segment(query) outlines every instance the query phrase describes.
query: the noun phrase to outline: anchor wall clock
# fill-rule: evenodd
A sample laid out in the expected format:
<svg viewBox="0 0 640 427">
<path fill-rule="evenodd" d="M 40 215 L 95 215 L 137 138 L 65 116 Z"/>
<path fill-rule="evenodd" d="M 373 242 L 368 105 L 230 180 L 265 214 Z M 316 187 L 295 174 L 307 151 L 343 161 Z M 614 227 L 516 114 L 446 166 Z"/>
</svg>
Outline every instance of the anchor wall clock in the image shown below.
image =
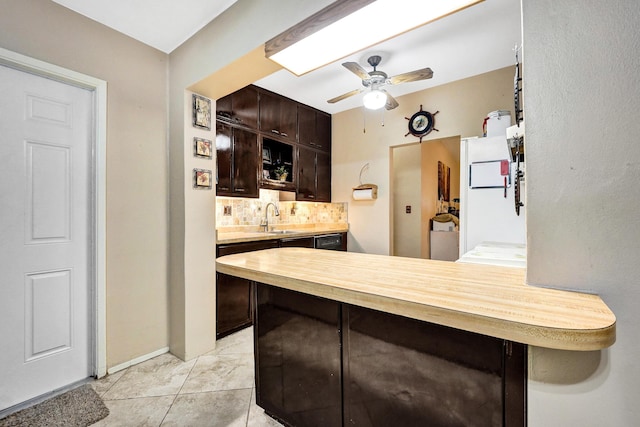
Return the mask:
<svg viewBox="0 0 640 427">
<path fill-rule="evenodd" d="M 438 110 L 433 114 L 427 111 L 424 111 L 422 105 L 420 105 L 420 110 L 414 114 L 409 118 L 405 117 L 408 121 L 408 128 L 409 132 L 404 136 L 412 135 L 419 138 L 421 143 L 423 137 L 430 133 L 433 130 L 437 131 L 439 130 L 434 128 L 435 122 L 435 117 L 439 112 Z"/>
</svg>

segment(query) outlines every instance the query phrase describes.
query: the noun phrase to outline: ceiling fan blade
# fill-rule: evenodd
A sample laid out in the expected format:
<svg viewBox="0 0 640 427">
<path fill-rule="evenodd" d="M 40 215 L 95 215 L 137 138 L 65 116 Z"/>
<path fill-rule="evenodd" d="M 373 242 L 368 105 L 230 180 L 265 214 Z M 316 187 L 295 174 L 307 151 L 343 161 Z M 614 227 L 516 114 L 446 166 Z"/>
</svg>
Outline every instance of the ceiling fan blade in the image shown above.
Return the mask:
<svg viewBox="0 0 640 427">
<path fill-rule="evenodd" d="M 360 93 L 366 89 L 363 88 L 361 89 L 357 89 L 346 93 L 336 97 L 328 100 L 327 102 L 332 104 L 352 96 Z"/>
<path fill-rule="evenodd" d="M 357 75 L 357 76 L 363 80 L 366 80 L 370 78 L 370 76 L 366 71 L 365 69 L 361 67 L 358 63 L 354 62 L 346 62 L 342 64 L 342 65 L 350 71 Z"/>
<path fill-rule="evenodd" d="M 388 92 L 384 91 L 386 93 L 387 97 L 387 101 L 385 105 L 386 110 L 390 110 L 394 109 L 399 106 L 399 104 L 395 98 L 391 95 Z"/>
<path fill-rule="evenodd" d="M 432 78 L 433 72 L 429 67 L 417 70 L 401 74 L 389 78 L 389 83 L 394 85 L 404 83 L 422 80 Z"/>
</svg>

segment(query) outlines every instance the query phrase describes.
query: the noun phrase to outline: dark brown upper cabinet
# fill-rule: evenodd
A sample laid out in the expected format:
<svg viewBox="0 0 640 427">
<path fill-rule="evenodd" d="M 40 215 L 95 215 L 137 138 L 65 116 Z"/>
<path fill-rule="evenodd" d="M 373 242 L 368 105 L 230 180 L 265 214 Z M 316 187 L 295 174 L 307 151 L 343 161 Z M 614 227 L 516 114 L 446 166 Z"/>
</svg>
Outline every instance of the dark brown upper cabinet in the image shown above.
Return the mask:
<svg viewBox="0 0 640 427">
<path fill-rule="evenodd" d="M 259 104 L 260 129 L 263 133 L 294 142 L 297 140 L 297 103 L 285 97 L 266 91 L 260 91 Z"/>
<path fill-rule="evenodd" d="M 259 197 L 259 188 L 264 188 L 296 192 L 296 200 L 331 202 L 331 115 L 256 86 L 250 85 L 216 101 L 217 125 L 217 196 Z M 283 168 L 287 173 L 284 178 L 280 172 Z"/>
<path fill-rule="evenodd" d="M 331 202 L 331 157 L 329 153 L 319 151 L 299 145 L 297 149 L 297 167 L 298 173 L 296 186 L 296 200 L 301 201 Z"/>
<path fill-rule="evenodd" d="M 317 178 L 316 185 L 316 201 L 323 202 L 331 202 L 331 153 L 319 152 L 316 155 L 316 174 Z"/>
<path fill-rule="evenodd" d="M 262 134 L 262 171 L 260 187 L 269 189 L 291 191 L 295 191 L 295 173 L 296 167 L 294 159 L 295 153 L 294 144 L 291 144 L 273 139 Z"/>
<path fill-rule="evenodd" d="M 305 147 L 299 146 L 298 149 L 297 167 L 298 173 L 297 179 L 296 200 L 301 201 L 307 200 L 316 201 L 316 152 L 313 150 Z"/>
<path fill-rule="evenodd" d="M 258 134 L 242 128 L 231 126 L 221 121 L 216 121 L 217 182 L 216 192 L 217 196 L 238 196 L 255 198 L 259 197 L 258 174 L 260 167 L 258 162 L 259 158 L 258 149 L 259 151 Z"/>
<path fill-rule="evenodd" d="M 236 125 L 250 128 L 256 130 L 258 129 L 258 89 L 254 86 L 247 86 L 231 94 L 217 100 L 216 105 L 216 115 L 217 119 Z"/>
<path fill-rule="evenodd" d="M 231 195 L 232 167 L 232 144 L 233 132 L 231 126 L 227 125 L 222 122 L 217 120 L 216 123 L 216 154 L 217 168 L 216 172 L 217 176 L 216 183 L 216 195 Z"/>
<path fill-rule="evenodd" d="M 298 105 L 298 142 L 327 152 L 331 152 L 331 116 L 328 114 L 303 105 Z"/>
</svg>

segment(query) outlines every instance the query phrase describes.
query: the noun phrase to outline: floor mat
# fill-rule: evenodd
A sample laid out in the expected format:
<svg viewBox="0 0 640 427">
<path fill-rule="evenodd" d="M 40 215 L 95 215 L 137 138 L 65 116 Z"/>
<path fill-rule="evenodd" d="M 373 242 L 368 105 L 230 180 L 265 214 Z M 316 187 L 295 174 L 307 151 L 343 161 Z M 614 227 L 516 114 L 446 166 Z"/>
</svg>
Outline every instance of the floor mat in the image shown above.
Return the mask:
<svg viewBox="0 0 640 427">
<path fill-rule="evenodd" d="M 53 427 L 61 426 L 86 427 L 106 417 L 110 413 L 102 400 L 88 383 L 79 387 L 20 411 L 0 420 L 0 427 L 14 427 L 21 426 L 38 427 L 42 426 Z"/>
</svg>

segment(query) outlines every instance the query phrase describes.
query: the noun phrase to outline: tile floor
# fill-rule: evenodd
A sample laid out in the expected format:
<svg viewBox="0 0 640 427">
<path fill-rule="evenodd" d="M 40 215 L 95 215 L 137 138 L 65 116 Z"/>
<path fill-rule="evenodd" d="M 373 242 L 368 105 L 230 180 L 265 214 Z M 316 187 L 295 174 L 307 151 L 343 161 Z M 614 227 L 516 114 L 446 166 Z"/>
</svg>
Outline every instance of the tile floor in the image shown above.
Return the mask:
<svg viewBox="0 0 640 427">
<path fill-rule="evenodd" d="M 281 425 L 265 414 L 263 410 L 255 404 L 255 386 L 254 377 L 252 327 L 218 340 L 215 350 L 188 362 L 184 362 L 168 353 L 95 381 L 91 385 L 103 399 L 110 412 L 109 416 L 93 425 L 98 427 L 107 426 L 154 426 L 216 427 L 220 426 L 257 427 L 270 427 Z"/>
</svg>

